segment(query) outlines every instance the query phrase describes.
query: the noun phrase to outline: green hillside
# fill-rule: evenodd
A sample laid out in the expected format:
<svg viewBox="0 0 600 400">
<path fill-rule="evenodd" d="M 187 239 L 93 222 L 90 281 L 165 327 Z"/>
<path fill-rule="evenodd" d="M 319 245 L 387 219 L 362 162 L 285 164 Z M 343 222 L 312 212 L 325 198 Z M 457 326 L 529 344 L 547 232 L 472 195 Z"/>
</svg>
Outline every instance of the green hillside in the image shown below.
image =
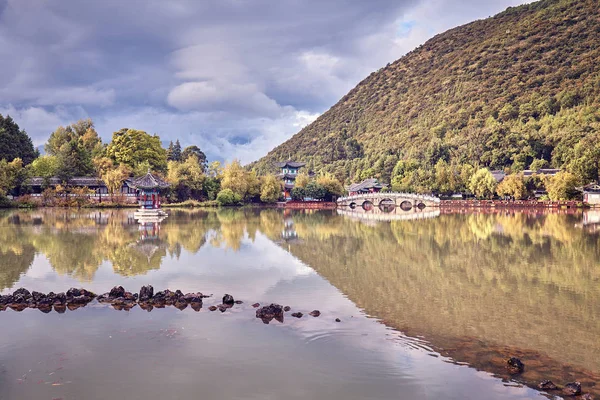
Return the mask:
<svg viewBox="0 0 600 400">
<path fill-rule="evenodd" d="M 597 0 L 545 0 L 509 9 L 491 18 L 470 23 L 436 36 L 402 58 L 371 74 L 318 119 L 254 164 L 259 172 L 273 170 L 273 162 L 289 158 L 307 162 L 310 169 L 330 172 L 347 181 L 374 176 L 386 182 L 403 182 L 415 191 L 434 183 L 433 176 L 437 162 L 458 175 L 465 164 L 516 171 L 546 167 L 566 168 L 586 181 L 597 179 L 600 153 L 600 4 Z"/>
</svg>

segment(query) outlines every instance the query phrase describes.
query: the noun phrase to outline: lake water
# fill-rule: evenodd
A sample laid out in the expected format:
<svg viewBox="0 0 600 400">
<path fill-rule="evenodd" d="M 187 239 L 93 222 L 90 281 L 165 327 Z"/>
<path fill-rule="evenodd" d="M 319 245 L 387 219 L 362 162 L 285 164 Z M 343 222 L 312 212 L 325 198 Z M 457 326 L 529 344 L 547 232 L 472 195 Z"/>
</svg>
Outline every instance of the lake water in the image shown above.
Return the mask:
<svg viewBox="0 0 600 400">
<path fill-rule="evenodd" d="M 372 215 L 323 211 L 298 211 L 266 209 L 204 211 L 172 210 L 163 222 L 142 227 L 134 220 L 132 210 L 41 210 L 0 212 L 0 294 L 8 294 L 20 287 L 47 293 L 82 287 L 102 294 L 117 284 L 137 293 L 142 285 L 215 295 L 205 300 L 202 310 L 166 308 L 162 309 L 119 311 L 95 301 L 75 311 L 43 313 L 35 309 L 0 311 L 0 399 L 229 399 L 545 399 L 544 394 L 530 388 L 544 378 L 559 384 L 579 380 L 585 392 L 599 394 L 600 365 L 600 216 L 592 211 L 569 213 L 509 212 L 454 214 L 426 211 L 409 220 L 379 221 Z M 255 317 L 253 303 L 290 305 L 283 322 L 264 323 Z M 509 356 L 517 356 L 526 364 L 525 374 L 510 377 L 503 366 Z M 224 312 L 207 310 L 227 293 L 244 302 Z M 316 308 L 322 312 L 318 318 L 305 315 Z M 306 314 L 299 320 L 289 315 L 297 310 Z"/>
</svg>

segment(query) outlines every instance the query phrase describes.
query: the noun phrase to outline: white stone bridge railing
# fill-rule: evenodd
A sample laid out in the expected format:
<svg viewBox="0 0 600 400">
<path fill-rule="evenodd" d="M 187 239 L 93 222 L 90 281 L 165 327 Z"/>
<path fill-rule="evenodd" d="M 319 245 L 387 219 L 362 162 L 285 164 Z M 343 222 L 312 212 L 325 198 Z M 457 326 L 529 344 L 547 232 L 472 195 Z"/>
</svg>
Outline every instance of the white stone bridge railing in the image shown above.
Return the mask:
<svg viewBox="0 0 600 400">
<path fill-rule="evenodd" d="M 434 196 L 428 195 L 408 193 L 392 192 L 379 192 L 375 193 L 368 193 L 357 195 L 341 197 L 337 199 L 338 206 L 348 206 L 353 204 L 361 206 L 364 202 L 368 201 L 377 206 L 383 200 L 389 200 L 393 201 L 395 205 L 400 205 L 404 202 L 409 202 L 414 206 L 421 204 L 430 207 L 438 207 L 440 204 L 440 199 Z"/>
</svg>

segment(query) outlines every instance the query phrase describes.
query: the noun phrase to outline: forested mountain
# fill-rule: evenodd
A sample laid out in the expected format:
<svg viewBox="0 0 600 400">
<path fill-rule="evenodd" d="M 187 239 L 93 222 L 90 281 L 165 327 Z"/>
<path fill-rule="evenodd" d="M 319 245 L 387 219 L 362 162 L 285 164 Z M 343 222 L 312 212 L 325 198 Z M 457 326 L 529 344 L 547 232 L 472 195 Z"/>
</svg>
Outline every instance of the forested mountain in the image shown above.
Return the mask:
<svg viewBox="0 0 600 400">
<path fill-rule="evenodd" d="M 435 185 L 435 168 L 459 175 L 466 165 L 496 169 L 510 168 L 513 173 L 528 168 L 554 167 L 568 169 L 583 181 L 597 180 L 600 154 L 600 4 L 597 0 L 544 0 L 509 9 L 491 18 L 473 22 L 438 35 L 413 51 L 369 76 L 315 121 L 253 165 L 260 172 L 273 170 L 273 162 L 289 158 L 308 163 L 308 167 L 316 171 L 333 172 L 338 178 L 353 181 L 372 176 L 414 190 Z"/>
</svg>

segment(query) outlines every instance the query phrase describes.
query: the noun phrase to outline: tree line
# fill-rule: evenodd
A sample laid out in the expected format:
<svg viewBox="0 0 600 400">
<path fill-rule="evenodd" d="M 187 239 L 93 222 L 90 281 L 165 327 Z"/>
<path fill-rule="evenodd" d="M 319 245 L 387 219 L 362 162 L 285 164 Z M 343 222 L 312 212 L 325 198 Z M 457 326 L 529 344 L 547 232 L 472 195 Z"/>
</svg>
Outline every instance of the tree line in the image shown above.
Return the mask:
<svg viewBox="0 0 600 400">
<path fill-rule="evenodd" d="M 223 165 L 217 161 L 209 163 L 205 154 L 197 145 L 191 145 L 182 149 L 179 139 L 164 148 L 159 136 L 149 134 L 145 131 L 127 128 L 114 132 L 110 143 L 103 143 L 91 119 L 83 119 L 65 127 L 61 126 L 51 133 L 44 147 L 45 154 L 41 156 L 34 147 L 30 138 L 9 116 L 5 118 L 0 115 L 0 199 L 9 194 L 18 195 L 27 194 L 31 189 L 27 181 L 34 177 L 43 179 L 44 198 L 51 198 L 68 192 L 83 197 L 91 192 L 77 188 L 69 188 L 69 181 L 74 177 L 96 177 L 103 180 L 112 199 L 117 198 L 124 181 L 135 176 L 140 176 L 150 171 L 164 178 L 171 186 L 166 195 L 168 201 L 175 203 L 191 200 L 200 201 L 216 201 L 223 206 L 254 202 L 270 203 L 282 200 L 282 181 L 272 173 L 259 177 L 255 171 L 244 167 L 236 160 Z M 342 184 L 329 175 L 324 175 L 309 182 L 302 183 L 295 194 L 295 198 L 308 197 L 320 200 L 329 200 L 344 193 Z M 50 185 L 50 178 L 58 178 L 62 185 Z M 305 187 L 309 188 L 304 196 L 300 196 Z"/>
</svg>

